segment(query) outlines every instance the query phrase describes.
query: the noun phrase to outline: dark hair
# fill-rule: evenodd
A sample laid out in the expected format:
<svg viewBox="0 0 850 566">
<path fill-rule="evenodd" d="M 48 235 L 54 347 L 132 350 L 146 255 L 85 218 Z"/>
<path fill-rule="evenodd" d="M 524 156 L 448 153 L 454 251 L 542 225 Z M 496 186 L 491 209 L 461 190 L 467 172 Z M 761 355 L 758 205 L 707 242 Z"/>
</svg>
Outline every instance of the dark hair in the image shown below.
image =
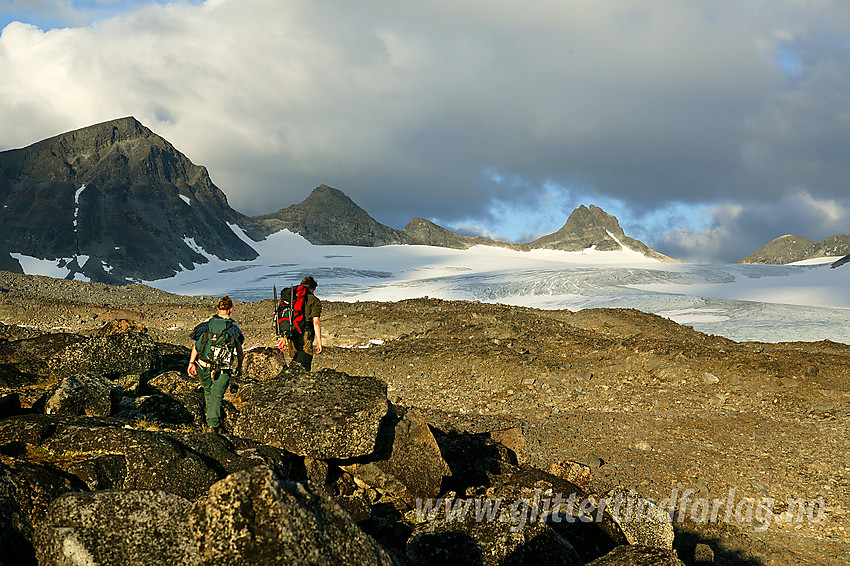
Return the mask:
<svg viewBox="0 0 850 566">
<path fill-rule="evenodd" d="M 305 286 L 312 291 L 315 291 L 317 284 L 316 280 L 311 276 L 307 276 L 302 280 L 301 285 Z"/>
<path fill-rule="evenodd" d="M 232 301 L 228 295 L 226 295 L 220 299 L 217 306 L 217 310 L 228 310 L 233 308 L 233 304 Z"/>
</svg>

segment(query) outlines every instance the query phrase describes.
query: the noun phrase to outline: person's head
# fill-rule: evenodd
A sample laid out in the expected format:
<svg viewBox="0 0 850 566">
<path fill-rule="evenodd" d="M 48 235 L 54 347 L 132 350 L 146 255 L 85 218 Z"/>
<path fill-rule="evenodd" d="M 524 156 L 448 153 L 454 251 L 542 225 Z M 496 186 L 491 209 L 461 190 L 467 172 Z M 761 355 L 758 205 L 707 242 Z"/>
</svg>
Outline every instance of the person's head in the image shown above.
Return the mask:
<svg viewBox="0 0 850 566">
<path fill-rule="evenodd" d="M 306 287 L 312 292 L 314 292 L 317 286 L 316 280 L 311 276 L 307 276 L 302 280 L 301 285 Z"/>
<path fill-rule="evenodd" d="M 218 301 L 217 309 L 221 315 L 222 314 L 229 315 L 233 308 L 233 303 L 229 296 L 227 294 Z"/>
</svg>

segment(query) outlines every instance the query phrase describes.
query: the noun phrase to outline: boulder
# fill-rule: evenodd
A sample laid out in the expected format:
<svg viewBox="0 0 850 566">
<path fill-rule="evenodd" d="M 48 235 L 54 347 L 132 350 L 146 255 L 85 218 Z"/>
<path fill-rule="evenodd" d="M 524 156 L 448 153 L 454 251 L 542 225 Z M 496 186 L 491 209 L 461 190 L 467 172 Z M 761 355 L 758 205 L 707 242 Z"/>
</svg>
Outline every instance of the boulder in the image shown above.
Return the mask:
<svg viewBox="0 0 850 566">
<path fill-rule="evenodd" d="M 285 559 L 287 564 L 312 565 L 339 564 L 392 565 L 391 557 L 372 538 L 365 534 L 333 500 L 322 491 L 314 491 L 300 483 L 283 481 L 268 468 L 258 467 L 233 474 L 212 486 L 207 496 L 198 499 L 190 511 L 189 525 L 197 541 L 202 563 L 219 566 L 248 564 L 277 566 Z"/>
<path fill-rule="evenodd" d="M 287 370 L 272 382 L 251 382 L 242 384 L 239 393 L 244 404 L 233 432 L 239 436 L 282 448 L 299 455 L 320 459 L 345 459 L 368 455 L 374 452 L 380 423 L 388 411 L 385 383 L 375 378 L 350 376 L 344 373 L 326 369 L 314 373 Z"/>
<path fill-rule="evenodd" d="M 673 549 L 674 531 L 671 515 L 657 505 L 654 501 L 640 497 L 635 491 L 626 489 L 622 487 L 616 487 L 608 492 L 603 498 L 606 502 L 605 512 L 619 525 L 629 544 L 669 550 Z"/>
<path fill-rule="evenodd" d="M 657 548 L 627 545 L 623 545 L 615 548 L 608 554 L 589 563 L 588 566 L 685 566 L 683 562 L 679 560 L 674 551 Z"/>
<path fill-rule="evenodd" d="M 590 467 L 575 461 L 567 460 L 563 460 L 552 463 L 550 466 L 549 473 L 566 480 L 586 491 L 590 490 L 590 484 L 592 479 L 592 475 Z"/>
<path fill-rule="evenodd" d="M 195 421 L 195 416 L 178 400 L 168 395 L 161 394 L 132 398 L 125 398 L 121 405 L 121 409 L 115 416 L 119 418 L 132 419 L 139 419 L 172 425 L 189 424 Z"/>
<path fill-rule="evenodd" d="M 18 340 L 0 341 L 0 387 L 13 389 L 32 384 L 51 375 L 50 367 L 46 361 L 68 346 L 84 338 L 78 335 L 62 333 L 40 335 Z"/>
<path fill-rule="evenodd" d="M 625 544 L 627 540 L 620 527 L 612 518 L 599 508 L 598 502 L 591 496 L 570 482 L 535 468 L 512 468 L 506 464 L 501 474 L 488 473 L 488 496 L 509 506 L 524 502 L 530 516 L 536 516 L 538 521 L 544 522 L 562 537 L 569 541 L 585 562 L 601 557 L 618 545 Z"/>
<path fill-rule="evenodd" d="M 342 465 L 342 469 L 382 492 L 398 497 L 410 504 L 417 498 L 435 497 L 439 494 L 444 477 L 452 475 L 449 466 L 441 455 L 439 447 L 426 421 L 418 410 L 410 410 L 394 425 L 386 440 L 388 458 L 371 462 Z M 379 440 L 378 454 L 384 453 Z"/>
<path fill-rule="evenodd" d="M 66 376 L 48 395 L 44 410 L 45 414 L 100 416 L 108 416 L 118 411 L 123 393 L 122 387 L 98 375 L 90 374 Z"/>
<path fill-rule="evenodd" d="M 64 493 L 86 490 L 86 485 L 52 467 L 49 463 L 43 464 L 32 461 L 4 456 L 0 456 L 0 563 L 10 565 L 36 565 L 34 546 L 34 527 L 42 521 L 51 502 Z"/>
<path fill-rule="evenodd" d="M 510 450 L 513 454 L 516 460 L 517 465 L 522 466 L 526 466 L 530 464 L 530 453 L 528 448 L 527 441 L 522 431 L 521 427 L 513 427 L 511 428 L 491 431 L 490 436 L 493 440 Z"/>
<path fill-rule="evenodd" d="M 185 367 L 183 371 L 172 370 L 161 373 L 148 380 L 146 385 L 152 393 L 164 393 L 168 394 L 187 393 L 197 390 L 201 385 L 200 380 L 192 377 L 185 373 Z"/>
<path fill-rule="evenodd" d="M 468 511 L 462 519 L 456 516 L 449 519 L 442 515 L 416 526 L 406 548 L 406 556 L 411 566 L 422 566 L 438 564 L 496 566 L 536 564 L 574 566 L 584 566 L 584 562 L 569 542 L 558 534 L 544 522 L 537 521 L 522 523 L 508 519 L 508 514 L 496 514 L 492 520 L 477 520 L 475 510 L 475 500 L 468 499 Z M 466 505 L 465 501 L 455 500 L 450 505 L 460 503 Z"/>
<path fill-rule="evenodd" d="M 0 420 L 0 445 L 17 439 L 56 457 L 54 465 L 69 473 L 79 472 L 88 485 L 105 485 L 127 489 L 147 489 L 164 490 L 188 499 L 194 499 L 205 494 L 211 485 L 231 473 L 256 465 L 258 456 L 243 457 L 227 438 L 215 434 L 182 433 L 124 427 L 125 422 L 117 419 L 97 418 L 74 418 L 43 415 L 26 415 Z M 277 469 L 297 471 L 293 465 L 287 467 L 281 462 Z M 108 460 L 104 459 L 106 455 L 115 457 Z"/>
<path fill-rule="evenodd" d="M 83 373 L 95 373 L 110 379 L 116 379 L 125 374 L 147 374 L 159 368 L 159 348 L 150 336 L 142 333 L 127 332 L 93 337 L 80 337 L 56 352 L 48 358 L 47 363 L 52 374 L 58 377 Z"/>
<path fill-rule="evenodd" d="M 264 348 L 254 348 L 246 352 L 243 363 L 243 374 L 246 378 L 264 382 L 273 380 L 288 366 L 284 353 L 275 347 L 273 348 L 266 347 Z"/>
<path fill-rule="evenodd" d="M 108 564 L 112 566 L 135 566 L 173 564 L 192 566 L 200 564 L 198 549 L 187 521 L 191 503 L 181 497 L 161 491 L 127 490 L 62 495 L 50 505 L 45 521 L 36 528 L 36 553 L 41 566 L 77 564 Z"/>
</svg>

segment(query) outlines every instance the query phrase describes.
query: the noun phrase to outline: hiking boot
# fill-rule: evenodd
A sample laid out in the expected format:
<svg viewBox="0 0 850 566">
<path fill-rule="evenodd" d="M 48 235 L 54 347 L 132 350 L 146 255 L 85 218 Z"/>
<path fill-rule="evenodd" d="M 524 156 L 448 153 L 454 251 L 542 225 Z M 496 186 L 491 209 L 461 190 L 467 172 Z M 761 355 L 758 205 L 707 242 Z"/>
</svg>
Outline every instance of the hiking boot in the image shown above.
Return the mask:
<svg viewBox="0 0 850 566">
<path fill-rule="evenodd" d="M 214 432 L 214 428 L 206 424 L 205 423 L 202 427 L 202 431 L 205 433 L 210 433 Z"/>
</svg>

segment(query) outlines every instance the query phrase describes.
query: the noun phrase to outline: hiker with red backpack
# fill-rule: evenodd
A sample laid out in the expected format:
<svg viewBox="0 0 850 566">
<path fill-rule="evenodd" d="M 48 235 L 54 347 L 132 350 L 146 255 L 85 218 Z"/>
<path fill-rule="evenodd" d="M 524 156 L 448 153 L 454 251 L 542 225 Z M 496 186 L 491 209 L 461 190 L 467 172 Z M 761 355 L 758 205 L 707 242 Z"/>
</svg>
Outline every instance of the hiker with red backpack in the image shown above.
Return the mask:
<svg viewBox="0 0 850 566">
<path fill-rule="evenodd" d="M 227 294 L 218 301 L 217 312 L 212 318 L 196 326 L 190 335 L 194 342 L 187 371 L 190 376 L 200 378 L 204 391 L 206 420 L 205 431 L 224 432 L 221 423 L 221 402 L 232 377 L 240 375 L 244 356 L 242 347 L 244 337 L 236 322 L 230 318 L 233 310 L 233 302 Z"/>
<path fill-rule="evenodd" d="M 322 342 L 320 318 L 322 309 L 321 301 L 313 294 L 318 284 L 312 276 L 306 276 L 299 285 L 282 291 L 277 318 L 277 326 L 279 339 L 278 348 L 282 351 L 288 351 L 291 358 L 301 364 L 307 371 L 311 371 L 313 356 L 322 352 Z"/>
</svg>

